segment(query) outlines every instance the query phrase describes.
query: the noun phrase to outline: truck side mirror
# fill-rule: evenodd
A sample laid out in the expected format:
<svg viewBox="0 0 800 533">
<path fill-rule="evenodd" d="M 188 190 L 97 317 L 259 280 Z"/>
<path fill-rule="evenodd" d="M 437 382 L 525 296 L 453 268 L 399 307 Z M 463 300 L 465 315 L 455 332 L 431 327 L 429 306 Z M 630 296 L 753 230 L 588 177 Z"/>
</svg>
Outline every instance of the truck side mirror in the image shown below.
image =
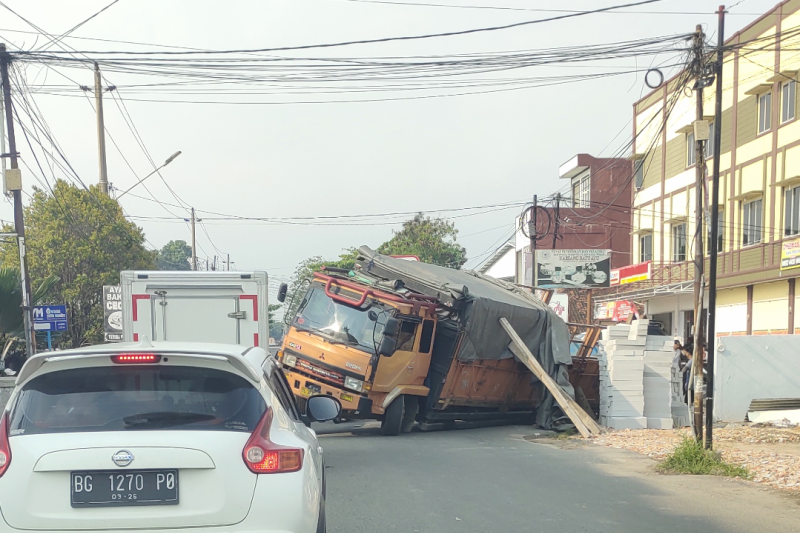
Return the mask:
<svg viewBox="0 0 800 533">
<path fill-rule="evenodd" d="M 397 337 L 400 331 L 400 321 L 393 317 L 388 317 L 384 326 L 383 333 L 385 337 Z"/>
<path fill-rule="evenodd" d="M 397 342 L 395 338 L 384 336 L 379 347 L 378 351 L 379 355 L 387 357 L 391 357 L 395 352 L 397 348 Z"/>
<path fill-rule="evenodd" d="M 281 283 L 279 287 L 277 298 L 278 301 L 282 303 L 285 301 L 288 288 L 287 284 L 285 283 Z"/>
</svg>

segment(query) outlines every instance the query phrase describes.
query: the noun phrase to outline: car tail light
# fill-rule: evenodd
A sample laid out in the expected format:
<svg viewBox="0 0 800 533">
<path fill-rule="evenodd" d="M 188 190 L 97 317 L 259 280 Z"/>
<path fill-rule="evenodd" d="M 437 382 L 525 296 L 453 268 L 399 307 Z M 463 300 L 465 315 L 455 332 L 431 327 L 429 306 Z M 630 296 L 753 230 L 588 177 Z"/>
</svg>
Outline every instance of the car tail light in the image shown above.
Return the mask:
<svg viewBox="0 0 800 533">
<path fill-rule="evenodd" d="M 156 363 L 161 360 L 161 356 L 154 354 L 125 354 L 115 355 L 111 357 L 112 361 L 117 364 L 141 364 Z"/>
<path fill-rule="evenodd" d="M 8 412 L 6 412 L 2 415 L 2 419 L 0 422 L 0 477 L 5 473 L 11 461 L 11 454 L 9 438 L 8 419 Z"/>
<path fill-rule="evenodd" d="M 303 450 L 298 448 L 293 448 L 275 444 L 269 440 L 269 432 L 273 416 L 273 410 L 268 407 L 255 430 L 248 441 L 243 451 L 243 457 L 246 465 L 254 473 L 261 474 L 295 472 L 302 468 Z"/>
</svg>

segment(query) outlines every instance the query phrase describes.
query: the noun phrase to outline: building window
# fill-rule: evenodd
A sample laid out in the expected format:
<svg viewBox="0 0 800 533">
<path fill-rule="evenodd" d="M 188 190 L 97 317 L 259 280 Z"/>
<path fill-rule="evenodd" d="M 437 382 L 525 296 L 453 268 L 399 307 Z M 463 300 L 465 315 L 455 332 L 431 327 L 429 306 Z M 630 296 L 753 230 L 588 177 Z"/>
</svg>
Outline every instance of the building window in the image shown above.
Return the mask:
<svg viewBox="0 0 800 533">
<path fill-rule="evenodd" d="M 771 92 L 767 92 L 759 96 L 758 129 L 758 134 L 763 133 L 771 129 Z"/>
<path fill-rule="evenodd" d="M 715 123 L 710 121 L 709 126 L 709 139 L 705 143 L 705 158 L 710 158 L 714 156 L 715 146 L 714 148 Z"/>
<path fill-rule="evenodd" d="M 781 94 L 782 92 L 781 120 L 783 124 L 795 118 L 796 92 L 796 83 L 794 79 L 783 84 Z"/>
<path fill-rule="evenodd" d="M 640 189 L 643 187 L 644 175 L 643 176 L 644 170 L 644 159 L 639 159 L 641 160 L 634 161 L 634 176 L 635 188 Z"/>
<path fill-rule="evenodd" d="M 588 172 L 585 175 L 575 178 L 572 183 L 573 207 L 578 208 L 590 208 L 590 176 Z"/>
<path fill-rule="evenodd" d="M 686 260 L 687 254 L 686 224 L 678 224 L 672 226 L 671 230 L 672 234 L 672 246 L 673 244 L 672 252 L 673 262 L 681 262 Z"/>
<path fill-rule="evenodd" d="M 642 263 L 653 260 L 653 235 L 651 234 L 640 236 L 639 262 Z"/>
<path fill-rule="evenodd" d="M 747 246 L 760 242 L 762 237 L 762 199 L 758 199 L 743 204 L 743 213 L 742 226 L 743 230 L 742 245 Z"/>
<path fill-rule="evenodd" d="M 792 188 L 785 188 L 785 195 L 784 206 L 785 216 L 784 235 L 787 236 L 795 235 L 800 233 L 800 186 Z"/>
<path fill-rule="evenodd" d="M 720 253 L 723 251 L 724 223 L 724 213 L 721 209 L 718 214 L 717 231 L 717 252 Z M 708 234 L 706 246 L 706 253 L 710 255 L 712 239 L 711 228 L 711 221 L 709 217 L 707 226 L 708 228 Z"/>
<path fill-rule="evenodd" d="M 696 162 L 696 154 L 695 137 L 693 132 L 687 134 L 687 167 L 693 166 Z"/>
</svg>

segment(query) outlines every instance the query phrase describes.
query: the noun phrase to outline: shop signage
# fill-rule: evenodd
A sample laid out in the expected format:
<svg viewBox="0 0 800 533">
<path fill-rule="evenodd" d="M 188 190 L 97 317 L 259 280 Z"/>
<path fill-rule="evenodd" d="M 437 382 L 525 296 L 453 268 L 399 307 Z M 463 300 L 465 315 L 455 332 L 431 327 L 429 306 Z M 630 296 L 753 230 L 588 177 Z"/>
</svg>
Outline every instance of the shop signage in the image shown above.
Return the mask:
<svg viewBox="0 0 800 533">
<path fill-rule="evenodd" d="M 585 249 L 565 249 L 561 250 L 537 250 L 535 258 L 535 283 L 537 287 L 548 288 L 594 288 L 609 287 L 611 250 Z"/>
<path fill-rule="evenodd" d="M 628 301 L 614 301 L 610 302 L 596 303 L 594 311 L 594 318 L 598 320 L 607 320 L 619 322 L 623 322 L 627 320 L 631 314 L 635 312 L 636 308 L 634 302 Z"/>
<path fill-rule="evenodd" d="M 569 296 L 566 294 L 553 294 L 548 305 L 560 318 L 566 322 L 569 322 Z"/>
<path fill-rule="evenodd" d="M 652 271 L 652 264 L 651 260 L 646 262 L 611 270 L 610 277 L 610 286 L 632 283 L 651 279 Z"/>
<path fill-rule="evenodd" d="M 796 268 L 800 268 L 800 239 L 795 239 L 790 241 L 784 241 L 782 245 L 780 267 L 781 271 L 794 269 Z"/>
</svg>

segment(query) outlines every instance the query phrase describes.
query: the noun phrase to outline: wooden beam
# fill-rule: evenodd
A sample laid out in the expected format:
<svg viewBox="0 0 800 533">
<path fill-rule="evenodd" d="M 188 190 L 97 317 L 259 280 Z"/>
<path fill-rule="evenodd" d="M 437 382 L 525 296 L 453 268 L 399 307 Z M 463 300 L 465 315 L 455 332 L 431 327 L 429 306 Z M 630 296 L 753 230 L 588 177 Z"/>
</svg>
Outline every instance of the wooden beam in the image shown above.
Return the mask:
<svg viewBox="0 0 800 533">
<path fill-rule="evenodd" d="M 505 318 L 500 318 L 500 323 L 511 339 L 511 351 L 528 367 L 553 395 L 556 401 L 575 426 L 582 436 L 587 438 L 601 433 L 601 429 L 593 419 L 572 399 L 564 391 L 544 370 L 538 361 L 533 355 L 510 324 Z"/>
</svg>

